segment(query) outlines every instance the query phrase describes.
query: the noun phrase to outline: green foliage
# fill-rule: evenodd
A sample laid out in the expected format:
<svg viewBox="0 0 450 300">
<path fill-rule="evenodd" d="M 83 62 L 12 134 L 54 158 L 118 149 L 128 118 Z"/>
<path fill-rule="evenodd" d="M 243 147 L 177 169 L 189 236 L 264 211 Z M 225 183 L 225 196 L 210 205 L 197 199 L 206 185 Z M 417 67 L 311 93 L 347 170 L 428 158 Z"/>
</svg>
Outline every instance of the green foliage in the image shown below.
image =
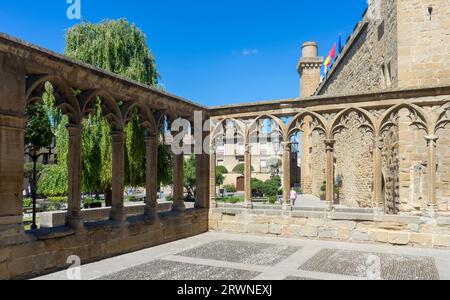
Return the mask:
<svg viewBox="0 0 450 300">
<path fill-rule="evenodd" d="M 224 166 L 216 166 L 216 184 L 217 186 L 221 186 L 223 183 L 225 179 L 224 173 L 225 175 L 226 173 L 227 175 L 228 171 Z"/>
<path fill-rule="evenodd" d="M 164 140 L 158 144 L 158 162 L 157 166 L 158 170 L 158 175 L 157 177 L 158 185 L 168 186 L 168 185 L 172 184 L 173 179 L 172 176 L 172 155 L 168 146 L 164 144 Z"/>
<path fill-rule="evenodd" d="M 279 189 L 281 185 L 281 179 L 278 175 L 264 182 L 258 179 L 254 178 L 251 179 L 251 189 L 253 194 L 255 194 L 259 192 L 261 192 L 267 197 L 276 197 L 278 193 Z"/>
<path fill-rule="evenodd" d="M 84 22 L 69 29 L 66 40 L 66 55 L 121 75 L 136 81 L 149 85 L 157 85 L 159 75 L 156 70 L 155 60 L 150 50 L 147 45 L 147 40 L 145 35 L 141 30 L 124 19 L 117 20 L 106 20 L 97 24 L 88 23 Z"/>
<path fill-rule="evenodd" d="M 188 195 L 191 196 L 193 195 L 194 188 L 196 184 L 196 160 L 195 155 L 191 155 L 188 159 L 184 161 L 184 175 L 183 182 L 184 186 L 188 192 Z"/>
<path fill-rule="evenodd" d="M 102 206 L 102 202 L 99 201 L 91 198 L 87 198 L 83 200 L 83 207 L 84 209 L 95 208 L 101 208 Z"/>
<path fill-rule="evenodd" d="M 24 176 L 27 178 L 32 177 L 33 169 L 33 163 L 25 163 L 24 166 Z M 43 170 L 44 166 L 42 163 L 36 163 L 36 169 L 38 174 Z"/>
<path fill-rule="evenodd" d="M 240 197 L 231 197 L 227 198 L 218 198 L 216 199 L 219 203 L 220 202 L 235 204 L 240 202 L 244 202 L 244 198 Z"/>
<path fill-rule="evenodd" d="M 126 149 L 125 162 L 125 185 L 130 186 L 136 187 L 145 185 L 146 171 L 146 159 L 145 161 L 146 153 L 146 147 L 144 138 L 145 134 L 144 129 L 140 125 L 139 118 L 135 112 L 132 115 L 130 123 L 126 126 L 125 131 L 125 135 L 126 139 L 125 144 Z"/>
<path fill-rule="evenodd" d="M 237 192 L 237 189 L 235 185 L 231 184 L 227 185 L 224 185 L 223 187 L 226 191 L 230 193 L 234 193 Z"/>
<path fill-rule="evenodd" d="M 268 200 L 269 204 L 275 204 L 277 201 L 277 197 L 275 196 L 272 196 L 268 197 Z"/>
<path fill-rule="evenodd" d="M 27 118 L 27 122 L 25 132 L 25 145 L 32 145 L 35 150 L 36 151 L 51 144 L 53 136 L 51 125 L 48 116 L 46 106 L 41 104 L 34 105 L 26 106 L 25 113 Z"/>
<path fill-rule="evenodd" d="M 136 196 L 135 196 L 130 195 L 126 197 L 125 200 L 127 202 L 136 202 L 137 200 Z"/>
<path fill-rule="evenodd" d="M 31 208 L 32 206 L 33 201 L 32 200 L 31 198 L 23 198 L 23 207 L 26 208 Z"/>
<path fill-rule="evenodd" d="M 275 196 L 276 197 L 278 193 L 279 188 L 281 185 L 281 178 L 278 176 L 276 176 L 264 182 L 262 190 L 263 190 L 265 196 L 271 197 Z"/>
<path fill-rule="evenodd" d="M 320 192 L 323 193 L 327 192 L 326 191 L 326 182 L 323 182 L 320 188 Z"/>
<path fill-rule="evenodd" d="M 232 169 L 233 173 L 237 173 L 243 175 L 244 175 L 245 169 L 245 165 L 246 164 L 242 163 L 237 165 Z M 253 165 L 251 168 L 252 173 L 254 170 Z"/>
</svg>

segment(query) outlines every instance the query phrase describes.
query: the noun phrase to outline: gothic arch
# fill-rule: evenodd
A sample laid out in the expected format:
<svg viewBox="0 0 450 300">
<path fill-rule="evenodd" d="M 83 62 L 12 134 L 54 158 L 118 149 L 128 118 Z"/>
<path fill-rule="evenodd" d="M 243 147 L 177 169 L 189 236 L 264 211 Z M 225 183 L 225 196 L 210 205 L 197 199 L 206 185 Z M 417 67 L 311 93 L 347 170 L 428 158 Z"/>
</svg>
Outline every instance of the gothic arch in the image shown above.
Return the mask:
<svg viewBox="0 0 450 300">
<path fill-rule="evenodd" d="M 404 108 L 408 109 L 410 113 L 411 124 L 418 128 L 423 130 L 428 134 L 432 133 L 433 131 L 430 119 L 427 113 L 420 107 L 414 104 L 408 103 L 402 103 L 388 109 L 380 118 L 375 129 L 377 134 L 381 134 L 384 131 L 392 126 L 396 126 L 396 122 L 398 117 L 397 115 L 400 110 Z"/>
<path fill-rule="evenodd" d="M 211 124 L 212 128 L 210 138 L 210 145 L 214 145 L 216 140 L 222 133 L 221 128 L 223 131 L 223 127 L 224 123 L 226 126 L 226 122 L 231 121 L 234 123 L 237 128 L 237 132 L 236 133 L 241 135 L 244 139 L 248 131 L 243 122 L 237 119 L 233 118 L 225 118 L 223 119 L 217 120 L 216 119 L 217 123 L 214 123 L 214 119 Z"/>
<path fill-rule="evenodd" d="M 333 120 L 331 124 L 330 131 L 331 138 L 333 138 L 336 132 L 346 127 L 345 123 L 342 122 L 344 118 L 349 116 L 353 112 L 357 113 L 359 120 L 360 124 L 360 128 L 365 128 L 369 130 L 373 133 L 375 133 L 375 126 L 376 122 L 374 118 L 370 114 L 370 113 L 365 110 L 361 108 L 355 107 L 350 107 L 338 113 Z"/>
<path fill-rule="evenodd" d="M 250 123 L 249 128 L 249 134 L 252 134 L 254 130 L 255 132 L 257 129 L 258 121 L 261 120 L 266 119 L 270 119 L 272 120 L 279 126 L 280 130 L 276 130 L 281 134 L 283 141 L 287 141 L 287 127 L 285 123 L 279 118 L 275 116 L 268 114 L 264 113 L 260 115 Z"/>
<path fill-rule="evenodd" d="M 295 115 L 287 127 L 287 141 L 293 135 L 301 130 L 302 123 L 304 117 L 308 116 L 312 117 L 313 121 L 313 127 L 311 131 L 318 130 L 323 132 L 328 139 L 330 130 L 327 122 L 324 117 L 317 113 L 305 110 L 303 110 L 296 115 Z"/>
<path fill-rule="evenodd" d="M 29 76 L 26 80 L 26 105 L 29 105 L 42 102 L 42 96 L 45 90 L 45 83 L 50 82 L 54 88 L 53 95 L 55 99 L 55 107 L 59 108 L 63 113 L 68 116 L 71 124 L 78 125 L 81 123 L 82 115 L 79 104 L 73 90 L 67 82 L 58 76 L 54 75 L 39 75 L 35 76 Z"/>
<path fill-rule="evenodd" d="M 110 124 L 113 131 L 119 131 L 123 130 L 124 124 L 121 111 L 119 107 L 115 98 L 110 94 L 106 91 L 102 90 L 90 90 L 83 92 L 80 96 L 80 102 L 82 110 L 82 115 L 86 116 L 90 114 L 94 108 L 97 97 L 100 98 L 101 102 L 102 115 Z"/>
<path fill-rule="evenodd" d="M 131 120 L 132 114 L 136 109 L 141 122 L 141 126 L 147 130 L 151 134 L 156 134 L 160 128 L 163 120 L 164 120 L 164 111 L 154 111 L 142 102 L 140 101 L 131 101 L 124 104 L 122 108 L 122 114 L 125 125 Z"/>
<path fill-rule="evenodd" d="M 447 102 L 447 103 L 440 107 L 437 114 L 436 123 L 434 127 L 434 133 L 441 129 L 444 129 L 446 125 L 450 124 L 450 102 Z"/>
</svg>

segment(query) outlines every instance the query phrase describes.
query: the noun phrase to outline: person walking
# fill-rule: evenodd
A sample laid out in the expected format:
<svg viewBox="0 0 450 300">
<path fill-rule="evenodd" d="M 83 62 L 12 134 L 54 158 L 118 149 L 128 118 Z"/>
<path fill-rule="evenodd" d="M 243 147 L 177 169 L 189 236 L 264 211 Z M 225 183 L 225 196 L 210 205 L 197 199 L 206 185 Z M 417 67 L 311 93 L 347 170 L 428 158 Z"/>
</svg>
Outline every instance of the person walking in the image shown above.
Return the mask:
<svg viewBox="0 0 450 300">
<path fill-rule="evenodd" d="M 294 188 L 292 188 L 290 194 L 290 198 L 292 206 L 295 207 L 297 198 L 298 197 L 297 193 Z"/>
</svg>

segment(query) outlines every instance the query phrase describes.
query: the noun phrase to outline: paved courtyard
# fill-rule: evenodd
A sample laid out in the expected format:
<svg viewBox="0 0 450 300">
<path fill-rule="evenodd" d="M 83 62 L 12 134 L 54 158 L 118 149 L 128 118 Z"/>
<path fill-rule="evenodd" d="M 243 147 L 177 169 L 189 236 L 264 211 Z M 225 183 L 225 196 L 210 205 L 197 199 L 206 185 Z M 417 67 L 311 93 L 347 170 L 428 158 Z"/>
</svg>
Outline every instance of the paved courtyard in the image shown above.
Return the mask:
<svg viewBox="0 0 450 300">
<path fill-rule="evenodd" d="M 262 236 L 219 233 L 210 232 L 205 234 L 125 255 L 82 266 L 81 271 L 82 279 L 95 280 L 160 280 L 164 279 L 175 280 L 291 280 L 349 280 L 382 279 L 403 280 L 416 279 L 421 280 L 450 279 L 450 251 L 369 244 L 355 244 L 339 242 L 290 239 Z M 62 280 L 67 279 L 67 272 L 63 271 L 38 278 L 36 279 L 53 279 Z"/>
</svg>

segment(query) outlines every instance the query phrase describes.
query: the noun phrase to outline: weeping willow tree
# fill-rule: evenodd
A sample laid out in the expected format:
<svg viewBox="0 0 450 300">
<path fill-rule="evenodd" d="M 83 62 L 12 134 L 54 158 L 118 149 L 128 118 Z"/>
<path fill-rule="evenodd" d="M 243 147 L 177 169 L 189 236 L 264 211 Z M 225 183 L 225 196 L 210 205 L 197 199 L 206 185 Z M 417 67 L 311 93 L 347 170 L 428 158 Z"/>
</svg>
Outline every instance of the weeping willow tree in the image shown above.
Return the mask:
<svg viewBox="0 0 450 300">
<path fill-rule="evenodd" d="M 148 46 L 145 34 L 138 28 L 124 19 L 108 20 L 95 24 L 83 22 L 69 29 L 66 36 L 66 47 L 65 54 L 70 57 L 115 73 L 150 86 L 157 87 L 159 75 L 156 69 L 155 60 Z M 99 98 L 94 111 L 87 119 L 83 120 L 83 191 L 92 193 L 103 191 L 106 196 L 107 204 L 110 203 L 112 174 L 111 135 L 110 126 L 102 116 Z M 138 116 L 135 111 L 124 131 L 126 136 L 125 147 L 125 185 L 136 186 L 145 186 L 145 153 L 144 130 L 139 126 L 140 122 Z M 171 178 L 170 171 L 171 159 L 167 148 L 160 144 L 158 148 L 158 164 L 165 167 L 158 168 L 158 178 L 160 183 L 169 184 Z M 52 167 L 60 182 L 60 186 L 64 182 L 62 177 L 67 175 L 66 163 L 67 165 L 67 149 L 65 145 L 57 146 L 59 158 L 58 166 Z M 50 169 L 41 176 L 49 182 L 50 173 Z M 63 142 L 67 140 L 67 132 L 58 132 L 62 137 Z M 52 184 L 43 184 L 49 188 Z M 59 130 L 62 126 L 57 126 Z M 65 188 L 60 188 L 61 192 Z"/>
</svg>

